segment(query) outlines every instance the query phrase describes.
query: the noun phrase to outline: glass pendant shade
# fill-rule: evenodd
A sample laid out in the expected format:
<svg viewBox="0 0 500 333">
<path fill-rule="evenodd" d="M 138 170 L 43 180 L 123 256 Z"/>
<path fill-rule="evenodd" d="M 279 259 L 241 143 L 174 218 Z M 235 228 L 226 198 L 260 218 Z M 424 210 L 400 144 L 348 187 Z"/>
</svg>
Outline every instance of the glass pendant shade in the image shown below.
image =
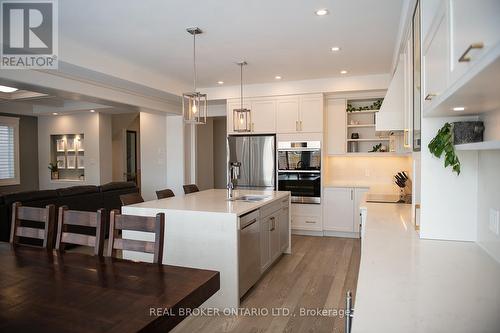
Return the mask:
<svg viewBox="0 0 500 333">
<path fill-rule="evenodd" d="M 240 108 L 238 109 L 233 109 L 233 130 L 236 132 L 250 132 L 251 130 L 251 111 L 248 109 L 244 108 Z"/>
<path fill-rule="evenodd" d="M 184 93 L 182 96 L 182 100 L 183 118 L 186 123 L 197 124 L 206 124 L 207 112 L 207 95 L 196 92 L 190 93 Z"/>
</svg>

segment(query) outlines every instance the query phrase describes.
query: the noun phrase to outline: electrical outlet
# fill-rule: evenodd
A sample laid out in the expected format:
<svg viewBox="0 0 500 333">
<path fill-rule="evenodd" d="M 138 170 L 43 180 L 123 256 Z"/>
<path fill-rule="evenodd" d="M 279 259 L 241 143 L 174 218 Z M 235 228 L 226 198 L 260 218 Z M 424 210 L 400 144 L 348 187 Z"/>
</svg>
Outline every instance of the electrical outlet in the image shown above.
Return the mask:
<svg viewBox="0 0 500 333">
<path fill-rule="evenodd" d="M 490 231 L 496 234 L 497 235 L 499 235 L 499 227 L 500 213 L 498 210 L 494 209 L 490 209 L 489 227 Z"/>
</svg>

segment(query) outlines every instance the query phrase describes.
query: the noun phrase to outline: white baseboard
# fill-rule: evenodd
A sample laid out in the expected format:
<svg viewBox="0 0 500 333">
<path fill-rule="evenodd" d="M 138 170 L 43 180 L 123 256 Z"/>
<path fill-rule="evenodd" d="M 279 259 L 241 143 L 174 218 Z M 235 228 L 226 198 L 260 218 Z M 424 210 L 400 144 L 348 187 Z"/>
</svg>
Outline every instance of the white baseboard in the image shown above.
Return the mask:
<svg viewBox="0 0 500 333">
<path fill-rule="evenodd" d="M 322 237 L 323 235 L 323 231 L 316 231 L 306 230 L 296 229 L 292 229 L 292 234 L 296 235 L 313 236 L 318 236 Z"/>
<path fill-rule="evenodd" d="M 326 231 L 326 230 L 322 232 L 324 236 L 333 237 L 353 238 L 360 238 L 359 232 L 348 232 L 330 231 Z"/>
</svg>

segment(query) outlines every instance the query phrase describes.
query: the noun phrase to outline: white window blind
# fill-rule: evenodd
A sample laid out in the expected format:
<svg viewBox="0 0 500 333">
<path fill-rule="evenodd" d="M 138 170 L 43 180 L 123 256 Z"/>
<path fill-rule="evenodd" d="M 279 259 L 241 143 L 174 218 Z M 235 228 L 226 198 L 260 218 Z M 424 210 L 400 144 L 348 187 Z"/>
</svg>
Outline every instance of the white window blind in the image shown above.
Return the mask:
<svg viewBox="0 0 500 333">
<path fill-rule="evenodd" d="M 19 119 L 11 117 L 0 117 L 0 185 L 10 185 L 19 183 L 18 148 L 18 127 Z"/>
</svg>

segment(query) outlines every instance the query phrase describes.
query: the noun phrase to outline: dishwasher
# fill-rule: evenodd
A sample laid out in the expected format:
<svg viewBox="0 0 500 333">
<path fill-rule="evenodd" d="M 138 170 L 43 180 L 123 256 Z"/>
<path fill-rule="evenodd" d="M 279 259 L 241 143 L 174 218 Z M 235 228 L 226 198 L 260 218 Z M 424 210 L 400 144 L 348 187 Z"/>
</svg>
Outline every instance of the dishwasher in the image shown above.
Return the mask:
<svg viewBox="0 0 500 333">
<path fill-rule="evenodd" d="M 256 283 L 260 276 L 260 210 L 255 210 L 240 217 L 239 257 L 239 294 L 240 298 Z"/>
</svg>

